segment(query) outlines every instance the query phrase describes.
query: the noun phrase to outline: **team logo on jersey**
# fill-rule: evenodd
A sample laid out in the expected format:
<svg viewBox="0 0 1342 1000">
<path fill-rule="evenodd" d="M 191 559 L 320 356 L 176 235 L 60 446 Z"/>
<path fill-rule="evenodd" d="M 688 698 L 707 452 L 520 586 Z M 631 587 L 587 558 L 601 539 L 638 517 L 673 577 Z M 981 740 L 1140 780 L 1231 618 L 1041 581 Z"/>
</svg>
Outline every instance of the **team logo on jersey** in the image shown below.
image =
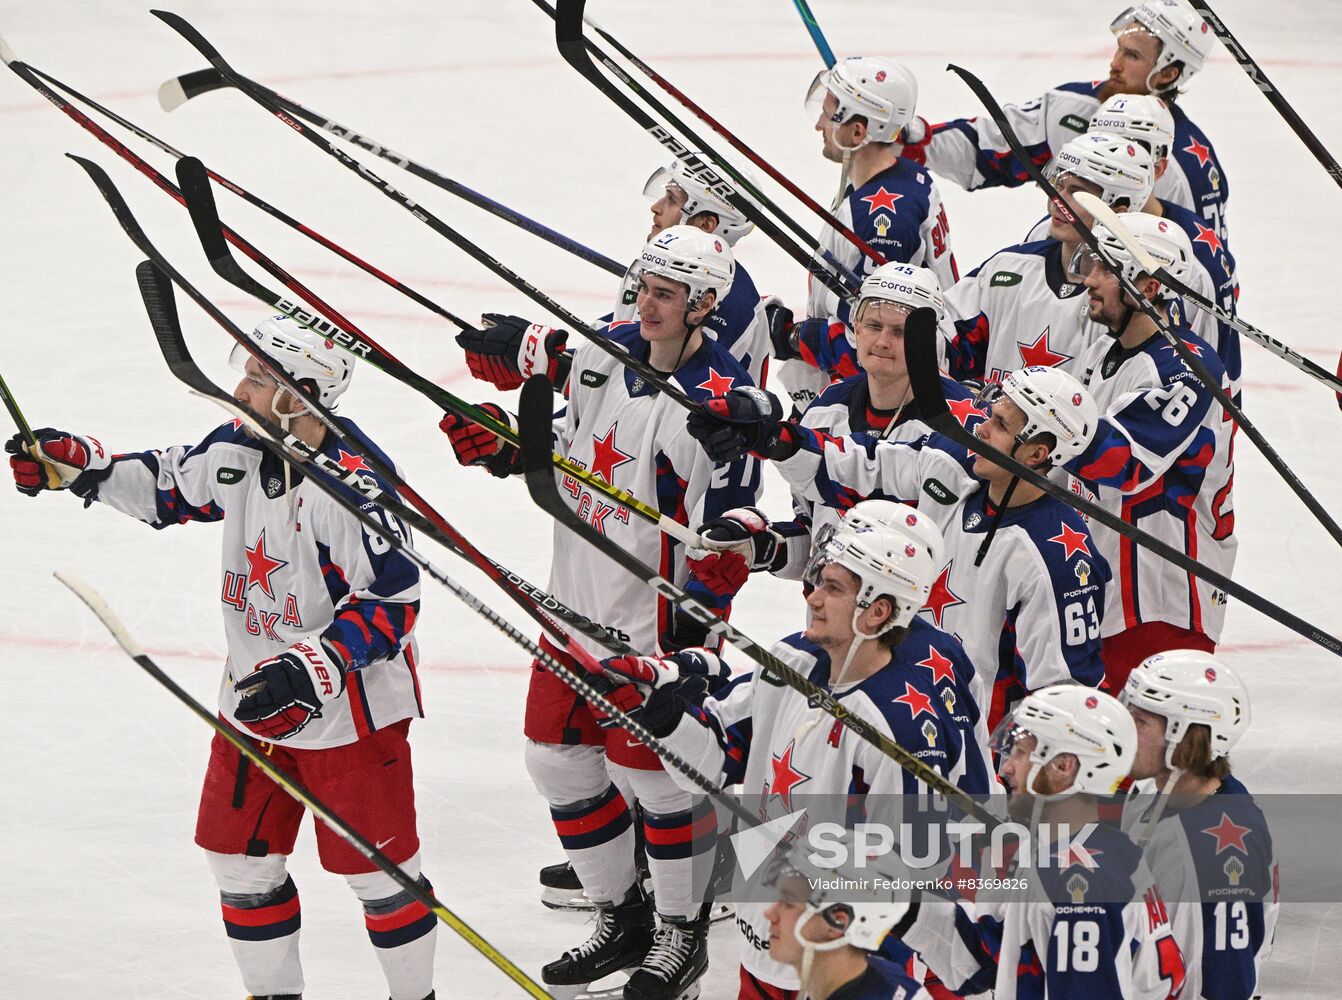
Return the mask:
<svg viewBox="0 0 1342 1000">
<path fill-rule="evenodd" d="M 811 780 L 811 776 L 802 773 L 793 766 L 792 761 L 796 740 L 791 740 L 781 755 L 772 757 L 772 780 L 767 797 L 780 796 L 785 809 L 792 810 L 791 797 L 792 791 L 797 786 Z"/>
<path fill-rule="evenodd" d="M 1231 855 L 1222 867 L 1228 879 L 1229 884 L 1232 888 L 1238 886 L 1245 870 L 1244 864 L 1236 857 Z"/>
<path fill-rule="evenodd" d="M 921 730 L 921 732 L 929 747 L 936 748 L 938 732 L 936 725 L 930 720 L 925 720 Z"/>
<path fill-rule="evenodd" d="M 883 213 L 873 220 L 873 224 L 879 237 L 885 237 L 892 225 L 892 220 Z"/>
<path fill-rule="evenodd" d="M 608 379 L 608 374 L 588 369 L 581 372 L 580 377 L 580 384 L 587 387 L 596 388 L 604 384 Z"/>
<path fill-rule="evenodd" d="M 593 474 L 602 478 L 609 484 L 614 485 L 614 473 L 616 468 L 634 460 L 634 456 L 621 452 L 615 442 L 615 438 L 618 425 L 618 420 L 609 427 L 605 435 L 600 438 L 593 433 L 593 456 L 590 467 Z"/>
<path fill-rule="evenodd" d="M 965 519 L 964 526 L 965 530 L 972 530 L 978 526 L 982 520 L 982 514 L 975 512 L 968 515 Z"/>
<path fill-rule="evenodd" d="M 1215 854 L 1218 855 L 1224 851 L 1232 848 L 1247 856 L 1249 852 L 1245 844 L 1245 837 L 1252 832 L 1251 828 L 1235 824 L 1226 813 L 1222 812 L 1219 823 L 1215 826 L 1203 829 L 1201 833 L 1215 838 L 1216 842 Z"/>
<path fill-rule="evenodd" d="M 1069 559 L 1077 553 L 1092 555 L 1088 545 L 1088 538 L 1085 533 L 1072 528 L 1064 522 L 1060 522 L 1060 533 L 1047 539 L 1047 541 L 1061 545 L 1064 550 L 1064 559 Z"/>
<path fill-rule="evenodd" d="M 284 487 L 283 482 L 280 478 L 272 476 L 267 481 L 265 485 L 265 492 L 268 498 L 276 498 L 282 493 Z"/>
<path fill-rule="evenodd" d="M 1209 180 L 1214 190 L 1219 190 L 1221 183 L 1221 177 L 1216 167 L 1214 166 L 1209 168 L 1208 175 Z"/>
<path fill-rule="evenodd" d="M 1018 347 L 1025 366 L 1033 366 L 1054 367 L 1074 359 L 1072 357 L 1050 349 L 1049 341 L 1051 326 L 1046 326 L 1033 343 L 1027 344 L 1018 341 Z"/>
<path fill-rule="evenodd" d="M 951 505 L 959 499 L 957 494 L 951 492 L 945 485 L 935 478 L 928 478 L 922 485 L 923 491 L 935 501 L 944 505 Z"/>
<path fill-rule="evenodd" d="M 288 562 L 271 556 L 266 550 L 266 533 L 263 527 L 253 547 L 245 547 L 245 555 L 248 565 L 246 590 L 258 585 L 265 595 L 273 601 L 275 596 L 271 583 L 272 574 L 290 564 Z"/>
<path fill-rule="evenodd" d="M 956 709 L 956 696 L 953 688 L 947 687 L 942 689 L 941 696 L 949 715 L 954 716 Z"/>
<path fill-rule="evenodd" d="M 347 471 L 352 472 L 371 473 L 371 469 L 367 465 L 362 456 L 356 454 L 352 454 L 342 449 L 338 449 L 339 453 L 339 457 L 336 464 L 341 468 Z"/>
<path fill-rule="evenodd" d="M 954 594 L 949 585 L 949 576 L 952 563 L 947 563 L 932 586 L 924 609 L 931 611 L 937 628 L 943 628 L 943 616 L 947 609 L 964 604 L 964 600 Z"/>
<path fill-rule="evenodd" d="M 1069 878 L 1066 885 L 1067 890 L 1070 895 L 1072 903 L 1078 905 L 1083 903 L 1085 899 L 1085 895 L 1089 888 L 1088 880 L 1078 873 Z"/>
<path fill-rule="evenodd" d="M 910 682 L 905 681 L 906 690 L 904 694 L 893 699 L 893 703 L 902 704 L 909 709 L 912 719 L 916 719 L 919 715 L 925 713 L 935 717 L 935 713 L 932 706 L 931 698 L 924 692 L 917 689 Z"/>
<path fill-rule="evenodd" d="M 1074 572 L 1080 586 L 1084 587 L 1088 586 L 1089 577 L 1092 571 L 1091 565 L 1082 558 L 1076 564 L 1074 568 Z"/>
<path fill-rule="evenodd" d="M 869 205 L 869 215 L 880 209 L 886 209 L 894 215 L 897 211 L 895 202 L 903 198 L 902 194 L 887 191 L 882 185 L 875 194 L 859 199 Z"/>
<path fill-rule="evenodd" d="M 1088 131 L 1090 121 L 1075 114 L 1067 114 L 1061 118 L 1059 124 L 1063 126 L 1079 133 L 1084 133 Z"/>
<path fill-rule="evenodd" d="M 725 396 L 727 392 L 732 388 L 733 380 L 731 376 L 718 374 L 714 368 L 710 365 L 708 378 L 703 382 L 699 384 L 694 388 L 707 391 L 713 397 Z"/>
<path fill-rule="evenodd" d="M 242 481 L 245 476 L 245 471 L 237 469 L 225 467 L 221 467 L 216 474 L 216 479 L 219 484 L 226 485 L 232 485 Z"/>
<path fill-rule="evenodd" d="M 1207 146 L 1201 143 L 1194 137 L 1190 137 L 1190 142 L 1188 146 L 1182 148 L 1180 151 L 1192 154 L 1198 160 L 1199 166 L 1206 167 L 1210 161 L 1211 157 L 1211 149 Z"/>
<path fill-rule="evenodd" d="M 1196 236 L 1192 238 L 1191 243 L 1203 243 L 1214 253 L 1222 252 L 1224 248 L 1219 236 L 1213 228 L 1203 226 L 1200 222 L 1195 222 L 1198 232 Z"/>
<path fill-rule="evenodd" d="M 955 677 L 953 661 L 941 653 L 933 646 L 929 645 L 927 658 L 917 662 L 916 666 L 925 667 L 932 671 L 932 684 L 936 684 L 953 682 Z"/>
<path fill-rule="evenodd" d="M 1000 287 L 1019 285 L 1023 279 L 1022 275 L 1016 272 L 1002 270 L 994 273 L 990 281 L 990 287 Z"/>
</svg>

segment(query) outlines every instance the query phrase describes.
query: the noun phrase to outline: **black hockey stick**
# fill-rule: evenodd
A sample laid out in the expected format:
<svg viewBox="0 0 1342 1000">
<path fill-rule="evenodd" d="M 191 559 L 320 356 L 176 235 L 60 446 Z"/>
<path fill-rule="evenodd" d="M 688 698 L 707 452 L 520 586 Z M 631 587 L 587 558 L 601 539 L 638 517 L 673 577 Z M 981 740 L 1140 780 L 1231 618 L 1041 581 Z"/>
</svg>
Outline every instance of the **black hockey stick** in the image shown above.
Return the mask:
<svg viewBox="0 0 1342 1000">
<path fill-rule="evenodd" d="M 0 376 L 0 397 L 6 409 L 27 446 L 32 447 L 36 445 L 36 439 L 17 402 L 2 376 Z"/>
<path fill-rule="evenodd" d="M 686 614 L 712 634 L 728 641 L 754 660 L 772 682 L 785 684 L 806 697 L 809 703 L 842 722 L 858 737 L 873 746 L 926 785 L 990 826 L 1001 822 L 990 811 L 912 753 L 889 738 L 861 716 L 850 711 L 831 692 L 815 684 L 745 634 L 606 537 L 576 514 L 561 497 L 552 470 L 543 458 L 549 439 L 554 388 L 543 375 L 534 375 L 523 385 L 519 402 L 519 426 L 521 434 L 523 470 L 532 499 L 543 510 Z"/>
<path fill-rule="evenodd" d="M 309 791 L 300 781 L 278 768 L 254 741 L 227 726 L 181 687 L 140 648 L 118 616 L 88 584 L 70 574 L 57 571 L 54 576 L 75 594 L 99 619 L 127 655 L 150 676 L 237 750 L 246 759 L 325 824 L 356 851 L 389 877 L 403 890 L 459 935 L 530 995 L 541 1000 L 550 1000 L 551 995 L 464 921 L 343 819 Z"/>
<path fill-rule="evenodd" d="M 609 257 L 470 188 L 300 104 L 294 100 L 257 83 L 258 87 L 276 104 L 313 125 L 400 167 L 410 173 L 618 277 L 624 276 L 626 268 Z M 213 67 L 168 80 L 159 87 L 158 102 L 164 111 L 172 111 L 188 100 L 207 92 L 233 86 L 217 69 Z"/>
<path fill-rule="evenodd" d="M 578 613 L 475 548 L 472 543 L 423 500 L 361 440 L 353 441 L 368 455 L 375 473 L 423 507 L 425 514 L 409 506 L 354 468 L 345 466 L 263 418 L 259 421 L 268 434 L 292 453 L 383 508 L 479 568 L 545 629 L 555 625 L 540 609 L 558 618 L 562 624 L 607 647 L 615 656 L 634 652 L 629 646 L 585 616 Z M 143 261 L 136 269 L 137 279 L 157 343 L 171 373 L 195 393 L 225 404 L 235 401 L 206 377 L 189 353 L 178 317 L 171 278 L 152 261 Z M 333 417 L 319 402 L 309 400 L 309 405 Z M 272 373 L 278 370 L 272 364 L 267 370 Z"/>
<path fill-rule="evenodd" d="M 1233 326 L 1262 347 L 1333 390 L 1342 393 L 1342 379 L 1289 347 L 1199 294 L 1172 274 L 1150 255 L 1134 237 L 1116 213 L 1097 197 L 1082 190 L 1074 195 L 1078 202 L 1111 232 L 1141 264 L 1143 269 L 1201 309 L 1210 313 L 1219 321 Z"/>
<path fill-rule="evenodd" d="M 1090 227 L 1077 218 L 1039 168 L 1025 152 L 1002 108 L 979 78 L 953 63 L 947 68 L 962 78 L 984 105 L 1018 160 L 1100 261 L 1117 279 L 1122 289 L 1154 324 L 1165 340 L 1187 367 L 1212 394 L 1269 463 L 1338 544 L 1342 546 L 1342 528 L 1299 479 L 1213 376 L 1193 351 L 1171 328 L 1155 307 L 1124 274 L 1122 268 L 1113 264 L 1100 248 Z"/>
<path fill-rule="evenodd" d="M 686 166 L 692 176 L 755 223 L 790 256 L 843 300 L 855 295 L 861 281 L 822 247 L 814 235 L 804 229 L 722 158 L 699 136 L 587 38 L 582 31 L 583 10 L 586 0 L 557 0 L 554 12 L 557 45 L 562 58 Z M 721 168 L 732 174 L 734 180 L 762 205 L 767 207 L 797 235 L 801 245 L 785 233 L 747 197 L 712 165 L 704 162 L 645 111 L 611 84 L 592 61 L 589 52 L 595 54 L 604 68 L 703 151 L 714 155 Z"/>
<path fill-rule="evenodd" d="M 828 210 L 823 207 L 790 179 L 721 124 L 691 99 L 632 52 L 610 33 L 598 25 L 589 15 L 584 15 L 584 21 L 626 60 L 670 95 L 749 160 L 777 182 L 839 234 L 878 265 L 887 263 L 887 259 Z M 554 18 L 554 8 L 545 0 L 532 0 Z M 598 49 L 589 40 L 587 44 L 589 51 L 602 55 Z"/>
<path fill-rule="evenodd" d="M 646 363 L 637 359 L 595 330 L 579 317 L 376 174 L 359 161 L 351 157 L 322 135 L 296 119 L 272 101 L 249 79 L 236 72 L 208 40 L 186 20 L 169 12 L 154 9 L 153 14 L 170 26 L 202 54 L 235 87 L 294 131 L 325 152 L 471 257 L 578 332 L 599 348 L 639 374 L 665 394 L 688 410 L 696 408 L 682 390 Z"/>
<path fill-rule="evenodd" d="M 230 230 L 220 222 L 207 173 L 200 161 L 191 156 L 178 161 L 176 168 L 183 195 L 206 256 L 216 273 L 244 292 L 329 336 L 340 346 L 416 390 L 438 406 L 476 422 L 506 442 L 516 445 L 519 439 L 513 428 L 476 406 L 467 403 L 409 369 L 372 340 L 347 317 L 330 306 L 250 244 L 233 233 L 233 243 L 248 249 L 248 256 L 286 284 L 330 319 L 330 323 L 266 288 L 244 271 L 228 249 Z M 552 463 L 589 487 L 634 512 L 685 544 L 699 544 L 698 536 L 673 519 L 566 458 L 552 452 Z"/>
<path fill-rule="evenodd" d="M 447 309 L 336 243 L 228 179 L 206 168 L 212 179 L 231 192 L 278 221 L 302 234 L 435 314 L 464 329 L 471 326 Z M 187 155 L 136 124 L 57 79 L 35 67 L 25 64 L 34 75 L 67 94 L 178 160 Z"/>
<path fill-rule="evenodd" d="M 912 312 L 907 320 L 904 342 L 905 357 L 915 401 L 924 420 L 937 431 L 1067 505 L 1089 519 L 1099 522 L 1121 536 L 1167 560 L 1192 575 L 1204 580 L 1245 604 L 1337 655 L 1342 656 L 1342 640 L 1290 613 L 1148 533 L 1128 523 L 1096 503 L 1085 499 L 1062 487 L 989 445 L 965 429 L 951 412 L 946 402 L 937 365 L 937 320 L 934 310 L 923 307 Z"/>
<path fill-rule="evenodd" d="M 1188 0 L 1253 82 L 1320 163 L 1335 182 L 1342 186 L 1342 167 L 1279 91 L 1268 79 L 1264 71 L 1247 52 L 1205 0 Z"/>
</svg>

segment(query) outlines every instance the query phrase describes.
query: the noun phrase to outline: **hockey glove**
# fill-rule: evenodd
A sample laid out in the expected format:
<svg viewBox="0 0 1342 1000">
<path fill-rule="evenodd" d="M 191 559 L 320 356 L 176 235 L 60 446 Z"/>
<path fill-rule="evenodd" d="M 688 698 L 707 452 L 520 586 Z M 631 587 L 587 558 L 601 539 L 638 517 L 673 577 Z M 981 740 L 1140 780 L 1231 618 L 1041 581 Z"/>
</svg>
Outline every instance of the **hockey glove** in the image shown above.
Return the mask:
<svg viewBox="0 0 1342 1000">
<path fill-rule="evenodd" d="M 78 436 L 50 428 L 42 428 L 33 432 L 37 444 L 33 450 L 25 445 L 22 434 L 15 434 L 5 444 L 5 451 L 11 455 L 10 463 L 17 490 L 29 496 L 37 496 L 41 491 L 66 489 L 84 472 L 104 470 L 110 466 L 111 460 L 104 447 L 95 438 Z"/>
<path fill-rule="evenodd" d="M 765 304 L 765 312 L 774 359 L 781 361 L 799 359 L 797 332 L 793 312 L 775 298 Z"/>
<path fill-rule="evenodd" d="M 688 549 L 687 560 L 693 575 L 719 597 L 733 598 L 745 583 L 751 571 L 770 570 L 780 549 L 781 536 L 771 530 L 768 518 L 756 507 L 735 508 L 702 524 L 697 531 L 707 544 L 705 548 Z"/>
<path fill-rule="evenodd" d="M 263 740 L 278 741 L 297 735 L 312 719 L 319 718 L 322 705 L 339 696 L 345 689 L 345 669 L 338 655 L 322 642 L 297 642 L 277 656 L 257 664 L 254 672 L 236 683 L 233 689 L 242 697 L 234 711 L 235 718 Z"/>
<path fill-rule="evenodd" d="M 480 465 L 499 479 L 520 471 L 520 452 L 516 446 L 502 440 L 478 423 L 454 413 L 447 413 L 439 423 L 440 430 L 448 436 L 457 461 L 463 466 Z M 516 421 L 505 411 L 494 403 L 481 403 L 478 408 L 510 428 L 516 429 Z"/>
<path fill-rule="evenodd" d="M 782 404 L 773 394 L 754 386 L 730 389 L 725 395 L 704 401 L 687 419 L 688 433 L 702 444 L 706 452 L 716 463 L 734 462 L 748 452 L 763 458 L 779 459 L 791 456 L 797 449 L 791 428 L 784 422 Z"/>
<path fill-rule="evenodd" d="M 927 149 L 932 137 L 932 133 L 927 121 L 920 116 L 916 116 L 901 129 L 898 140 L 904 145 L 900 156 L 918 164 L 926 164 Z"/>
<path fill-rule="evenodd" d="M 562 385 L 567 376 L 568 356 L 564 351 L 567 335 L 565 331 L 529 322 L 521 317 L 492 313 L 482 315 L 483 326 L 482 330 L 466 329 L 456 336 L 456 342 L 465 349 L 467 363 L 472 375 L 505 390 L 517 388 L 531 375 L 543 372 L 554 385 Z"/>
<path fill-rule="evenodd" d="M 711 690 L 718 690 L 730 675 L 728 667 L 718 654 L 704 647 L 694 647 L 681 650 L 663 657 L 631 655 L 609 658 L 601 662 L 607 677 L 617 683 L 633 683 L 646 693 L 658 688 L 671 686 L 689 677 L 701 677 L 706 679 Z"/>
</svg>

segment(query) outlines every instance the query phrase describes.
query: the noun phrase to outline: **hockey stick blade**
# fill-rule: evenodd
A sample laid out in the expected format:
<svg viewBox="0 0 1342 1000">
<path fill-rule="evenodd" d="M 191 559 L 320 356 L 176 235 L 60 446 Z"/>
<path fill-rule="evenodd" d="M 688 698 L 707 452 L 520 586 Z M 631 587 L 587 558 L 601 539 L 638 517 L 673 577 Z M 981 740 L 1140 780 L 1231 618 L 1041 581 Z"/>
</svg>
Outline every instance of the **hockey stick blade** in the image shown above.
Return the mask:
<svg viewBox="0 0 1342 1000">
<path fill-rule="evenodd" d="M 1337 392 L 1342 392 L 1342 379 L 1328 371 L 1275 338 L 1271 337 L 1205 298 L 1174 276 L 1148 253 L 1123 222 L 1121 217 L 1100 199 L 1089 192 L 1080 191 L 1073 194 L 1079 204 L 1110 231 L 1146 271 L 1199 308 L 1212 313 L 1218 320 L 1233 326 L 1271 353 Z"/>
<path fill-rule="evenodd" d="M 217 70 L 208 68 L 170 79 L 159 86 L 157 96 L 160 107 L 164 112 L 171 112 L 193 98 L 218 89 L 226 88 L 228 84 Z"/>
<path fill-rule="evenodd" d="M 521 434 L 523 471 L 532 500 L 543 510 L 637 578 L 641 580 L 712 634 L 731 643 L 752 659 L 767 675 L 797 691 L 925 784 L 992 828 L 1002 820 L 928 765 L 876 729 L 866 719 L 851 712 L 827 690 L 815 684 L 663 577 L 592 527 L 568 506 L 559 492 L 552 470 L 545 459 L 549 441 L 553 388 L 544 375 L 534 375 L 524 383 L 519 401 L 518 421 Z"/>
<path fill-rule="evenodd" d="M 966 430 L 950 412 L 944 396 L 937 367 L 936 344 L 936 314 L 931 308 L 923 307 L 914 311 L 907 320 L 904 342 L 906 365 L 915 401 L 928 424 L 941 433 L 1042 491 L 1058 499 L 1091 520 L 1096 521 L 1203 580 L 1336 655 L 1342 656 L 1342 640 L 1283 609 L 1225 576 L 1190 558 L 1186 554 L 1126 522 L 1106 509 L 1067 490 L 984 442 Z"/>
</svg>

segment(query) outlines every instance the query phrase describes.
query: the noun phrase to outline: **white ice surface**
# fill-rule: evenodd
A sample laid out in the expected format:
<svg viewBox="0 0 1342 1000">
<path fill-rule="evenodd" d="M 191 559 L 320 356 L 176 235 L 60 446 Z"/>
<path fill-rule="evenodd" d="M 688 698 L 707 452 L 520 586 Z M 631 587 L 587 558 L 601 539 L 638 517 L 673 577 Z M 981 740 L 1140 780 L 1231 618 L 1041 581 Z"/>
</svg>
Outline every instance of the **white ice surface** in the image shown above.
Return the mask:
<svg viewBox="0 0 1342 1000">
<path fill-rule="evenodd" d="M 210 732 L 118 652 L 95 620 L 49 574 L 68 567 L 98 587 L 165 669 L 209 705 L 217 688 L 221 655 L 216 533 L 201 525 L 157 534 L 107 509 L 82 510 L 73 497 L 28 498 L 0 489 L 0 707 L 6 731 L 0 841 L 0 997 L 241 998 L 207 868 L 190 838 Z M 641 183 L 665 157 L 656 144 L 558 58 L 547 19 L 528 2 L 198 2 L 178 7 L 241 70 L 619 259 L 634 255 L 647 228 Z M 158 358 L 131 275 L 139 257 L 67 150 L 105 165 L 160 248 L 241 324 L 263 311 L 209 271 L 184 212 L 10 73 L 0 73 L 0 213 L 0 368 L 33 423 L 95 433 L 115 451 L 195 441 L 221 419 L 214 407 L 187 396 Z M 205 64 L 180 38 L 136 4 L 63 0 L 0 2 L 0 29 L 20 57 L 101 100 L 462 315 L 498 309 L 544 319 L 541 310 L 234 92 L 211 94 L 165 116 L 154 99 L 161 81 Z M 446 903 L 529 973 L 588 934 L 583 917 L 552 915 L 538 905 L 534 870 L 560 857 L 546 810 L 523 771 L 520 730 L 527 656 L 427 580 L 419 630 L 428 718 L 414 729 L 425 868 Z M 1336 233 L 1342 230 L 1342 194 L 1229 57 L 1219 49 L 1184 101 L 1214 141 L 1233 185 L 1229 221 L 1243 282 L 1242 314 L 1330 368 L 1336 355 Z M 596 1 L 592 12 L 627 44 L 822 201 L 836 180 L 799 105 L 819 58 L 784 0 Z M 815 11 L 837 51 L 902 56 L 920 78 L 922 111 L 935 120 L 981 110 L 945 63 L 969 66 L 1004 100 L 1031 98 L 1050 85 L 1105 72 L 1111 7 L 1074 0 L 1007 5 L 951 0 L 930 4 L 820 0 Z M 1236 769 L 1256 791 L 1339 791 L 1342 662 L 1246 607 L 1231 608 L 1224 652 L 1250 683 L 1256 721 L 1235 756 Z M 407 469 L 411 481 L 490 555 L 544 583 L 552 530 L 520 486 L 457 467 L 435 427 L 439 413 L 422 398 L 367 367 L 359 373 L 345 406 Z M 1241 435 L 1238 452 L 1239 581 L 1336 633 L 1338 549 Z M 489 398 L 465 373 L 450 326 L 231 197 L 219 195 L 224 218 L 345 310 L 413 368 L 468 398 Z M 1342 153 L 1337 103 L 1342 7 L 1322 0 L 1275 5 L 1219 0 L 1217 9 L 1326 144 Z M 1245 393 L 1251 415 L 1327 508 L 1342 510 L 1335 444 L 1340 417 L 1327 390 L 1247 343 Z M 306 830 L 291 864 L 304 901 L 303 949 L 311 999 L 386 996 L 355 902 L 342 880 L 321 873 Z M 610 303 L 612 279 L 388 165 L 375 168 L 575 311 L 595 317 Z M 1273 996 L 1335 997 L 1342 968 L 1338 906 L 1287 908 L 1264 984 Z M 1019 237 L 1043 210 L 1033 189 L 972 195 L 943 185 L 962 270 Z M 518 989 L 445 928 L 438 949 L 439 997 L 508 997 Z M 790 586 L 757 580 L 739 601 L 736 622 L 763 641 L 796 628 L 800 606 Z M 740 247 L 760 288 L 800 301 L 804 274 L 758 234 Z M 181 308 L 191 346 L 215 380 L 231 386 L 223 334 L 185 302 Z M 734 933 L 716 929 L 706 997 L 735 996 Z M 522 620 L 477 572 L 436 549 L 433 557 L 513 618 Z M 785 509 L 781 480 L 770 477 L 766 507 Z M 170 174 L 167 156 L 144 154 Z"/>
</svg>

